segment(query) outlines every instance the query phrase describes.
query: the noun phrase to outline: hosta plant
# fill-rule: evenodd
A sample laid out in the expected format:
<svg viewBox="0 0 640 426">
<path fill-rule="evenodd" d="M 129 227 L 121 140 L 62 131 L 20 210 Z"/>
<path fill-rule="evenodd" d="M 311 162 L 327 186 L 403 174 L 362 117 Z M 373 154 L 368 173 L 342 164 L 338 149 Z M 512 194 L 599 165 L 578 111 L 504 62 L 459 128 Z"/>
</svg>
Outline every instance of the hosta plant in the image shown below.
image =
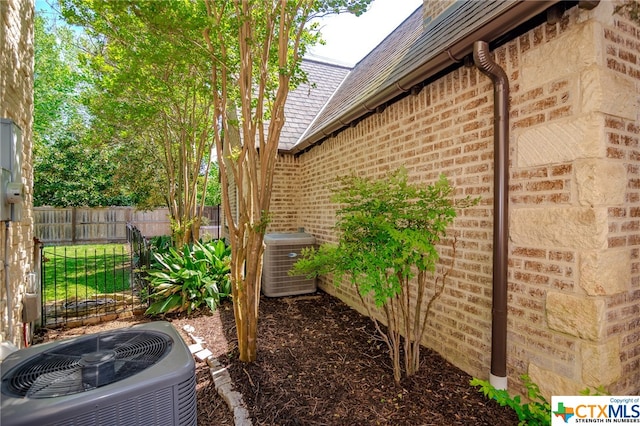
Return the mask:
<svg viewBox="0 0 640 426">
<path fill-rule="evenodd" d="M 185 245 L 180 252 L 171 247 L 164 253 L 154 253 L 157 268 L 148 271 L 148 279 L 150 286 L 150 298 L 152 302 L 145 314 L 152 315 L 179 312 L 189 313 L 202 308 L 206 305 L 212 311 L 226 298 L 230 296 L 230 249 L 222 239 L 205 243 L 196 242 L 192 245 Z"/>
</svg>

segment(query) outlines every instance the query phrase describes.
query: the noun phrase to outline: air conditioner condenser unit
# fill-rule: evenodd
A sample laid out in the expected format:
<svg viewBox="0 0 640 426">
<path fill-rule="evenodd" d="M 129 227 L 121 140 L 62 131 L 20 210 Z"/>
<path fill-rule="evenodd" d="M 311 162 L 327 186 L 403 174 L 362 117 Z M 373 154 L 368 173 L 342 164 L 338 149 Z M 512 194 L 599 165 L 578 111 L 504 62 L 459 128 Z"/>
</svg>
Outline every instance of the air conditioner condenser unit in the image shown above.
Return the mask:
<svg viewBox="0 0 640 426">
<path fill-rule="evenodd" d="M 1 426 L 66 425 L 138 425 L 197 426 L 197 414 L 195 363 L 185 343 L 169 322 L 158 321 L 34 346 L 14 352 L 1 361 L 2 373 L 0 412 Z"/>
<path fill-rule="evenodd" d="M 264 240 L 265 245 L 262 280 L 262 291 L 265 296 L 274 297 L 305 294 L 315 292 L 317 288 L 315 277 L 310 279 L 303 276 L 290 276 L 289 272 L 299 257 L 303 248 L 315 246 L 315 236 L 300 231 L 298 233 L 278 233 L 266 234 Z"/>
</svg>

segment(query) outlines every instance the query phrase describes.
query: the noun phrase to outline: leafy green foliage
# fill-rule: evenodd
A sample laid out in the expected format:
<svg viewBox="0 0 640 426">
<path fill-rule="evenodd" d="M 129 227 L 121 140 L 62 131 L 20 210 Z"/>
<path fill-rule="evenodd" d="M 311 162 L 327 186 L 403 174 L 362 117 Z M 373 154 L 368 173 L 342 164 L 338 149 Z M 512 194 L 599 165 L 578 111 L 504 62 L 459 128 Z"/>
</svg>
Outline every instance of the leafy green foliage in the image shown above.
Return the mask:
<svg viewBox="0 0 640 426">
<path fill-rule="evenodd" d="M 513 409 L 519 417 L 519 426 L 541 426 L 550 425 L 551 421 L 551 407 L 549 403 L 540 392 L 539 386 L 532 382 L 528 375 L 522 375 L 521 378 L 527 390 L 527 396 L 530 402 L 523 402 L 519 395 L 513 396 L 506 390 L 497 389 L 487 381 L 474 378 L 470 381 L 470 385 L 481 388 L 479 390 L 487 397 L 493 399 L 502 406 L 507 406 Z"/>
<path fill-rule="evenodd" d="M 604 388 L 605 387 L 601 385 L 593 389 L 592 389 L 588 387 L 580 391 L 580 395 L 591 396 L 605 396 L 612 395 Z"/>
<path fill-rule="evenodd" d="M 81 105 L 79 91 L 86 82 L 85 77 L 80 71 L 76 57 L 76 37 L 70 29 L 63 26 L 54 26 L 44 15 L 37 13 L 34 22 L 34 135 L 36 154 L 37 149 L 57 139 L 58 132 L 62 132 L 79 114 Z"/>
<path fill-rule="evenodd" d="M 133 199 L 128 192 L 113 183 L 117 161 L 113 159 L 112 151 L 96 148 L 89 139 L 89 121 L 81 99 L 90 95 L 92 88 L 89 77 L 77 61 L 81 36 L 64 25 L 54 26 L 43 16 L 37 15 L 35 21 L 34 126 L 34 205 L 48 205 L 57 207 L 131 205 Z"/>
<path fill-rule="evenodd" d="M 59 134 L 57 139 L 52 144 L 42 148 L 38 151 L 41 155 L 35 160 L 34 175 L 34 205 L 39 206 L 44 205 L 58 207 L 80 206 L 95 207 L 133 205 L 134 198 L 122 188 L 115 185 L 113 177 L 116 167 L 109 152 L 102 150 L 90 145 L 86 140 L 82 129 L 71 130 L 66 134 Z"/>
<path fill-rule="evenodd" d="M 140 208 L 151 208 L 164 203 L 169 209 L 175 231 L 174 244 L 178 247 L 197 240 L 201 218 L 197 206 L 204 206 L 213 155 L 212 123 L 217 119 L 209 79 L 212 58 L 202 47 L 203 41 L 202 31 L 207 25 L 205 2 L 163 1 L 128 1 L 98 2 L 86 0 L 59 0 L 61 11 L 68 22 L 82 27 L 90 39 L 80 56 L 80 62 L 91 74 L 94 94 L 84 102 L 92 120 L 92 139 L 113 153 L 116 169 L 112 175 L 115 183 L 135 194 L 134 203 Z"/>
<path fill-rule="evenodd" d="M 384 305 L 389 299 L 397 296 L 405 279 L 413 277 L 416 271 L 434 272 L 439 256 L 435 246 L 446 234 L 446 229 L 456 216 L 456 208 L 467 207 L 477 201 L 469 199 L 456 202 L 452 197 L 453 189 L 443 175 L 434 185 L 424 187 L 409 184 L 406 170 L 400 169 L 383 179 L 374 180 L 353 175 L 340 178 L 333 200 L 343 206 L 337 211 L 338 220 L 336 226 L 340 234 L 338 245 L 323 245 L 317 250 L 312 248 L 304 251 L 302 259 L 294 265 L 294 273 L 312 276 L 334 273 L 336 283 L 340 283 L 347 274 L 363 296 L 371 295 L 378 306 Z"/>
<path fill-rule="evenodd" d="M 201 243 L 197 242 L 192 245 L 184 245 L 180 252 L 170 246 L 164 254 L 158 253 L 153 254 L 160 268 L 152 269 L 148 272 L 148 278 L 150 285 L 150 298 L 154 301 L 147 310 L 146 314 L 151 315 L 175 312 L 191 312 L 206 306 L 212 311 L 231 293 L 230 280 L 230 249 L 221 239 L 207 243 Z"/>
<path fill-rule="evenodd" d="M 453 266 L 455 255 L 455 238 L 448 271 L 436 276 L 439 254 L 435 246 L 446 236 L 446 230 L 456 216 L 456 209 L 467 207 L 478 201 L 467 198 L 456 201 L 453 196 L 454 191 L 445 177 L 441 176 L 433 185 L 426 186 L 409 183 L 406 170 L 401 169 L 377 180 L 352 175 L 339 178 L 333 200 L 340 204 L 336 227 L 339 233 L 338 245 L 324 244 L 317 249 L 312 248 L 304 250 L 301 258 L 294 266 L 292 274 L 314 276 L 332 273 L 338 285 L 347 277 L 357 289 L 365 308 L 370 309 L 364 297 L 371 297 L 377 306 L 382 308 L 387 320 L 387 332 L 382 331 L 373 315 L 369 314 L 389 349 L 396 382 L 401 378 L 400 358 L 404 355 L 405 373 L 412 376 L 420 367 L 419 352 L 431 306 L 442 293 L 446 277 Z M 399 348 L 404 337 L 404 352 Z"/>
<path fill-rule="evenodd" d="M 219 176 L 219 166 L 216 162 L 212 163 L 209 171 L 209 175 L 206 183 L 206 187 L 204 197 L 205 197 L 204 204 L 208 206 L 216 206 L 220 205 L 222 201 L 221 196 L 221 192 Z M 199 178 L 204 182 L 204 175 Z"/>
<path fill-rule="evenodd" d="M 156 253 L 163 254 L 169 251 L 172 246 L 171 236 L 167 235 L 161 235 L 150 238 L 149 243 L 149 249 Z"/>
</svg>

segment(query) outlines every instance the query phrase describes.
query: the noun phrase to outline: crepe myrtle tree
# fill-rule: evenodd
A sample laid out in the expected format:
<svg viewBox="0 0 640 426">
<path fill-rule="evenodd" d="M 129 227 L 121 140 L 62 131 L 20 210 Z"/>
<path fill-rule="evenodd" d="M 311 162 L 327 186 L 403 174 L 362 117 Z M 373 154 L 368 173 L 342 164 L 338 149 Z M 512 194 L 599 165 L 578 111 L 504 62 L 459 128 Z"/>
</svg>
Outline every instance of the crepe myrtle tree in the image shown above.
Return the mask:
<svg viewBox="0 0 640 426">
<path fill-rule="evenodd" d="M 206 190 L 214 152 L 212 122 L 217 120 L 209 86 L 210 55 L 204 46 L 202 32 L 208 23 L 204 1 L 147 0 L 94 1 L 90 0 L 58 0 L 61 13 L 70 24 L 82 27 L 87 39 L 80 52 L 80 63 L 91 76 L 92 95 L 85 100 L 93 141 L 118 156 L 114 179 L 118 184 L 132 188 L 140 197 L 135 201 L 138 207 L 151 208 L 164 203 L 169 209 L 173 244 L 178 247 L 198 241 Z"/>
<path fill-rule="evenodd" d="M 377 330 L 388 347 L 393 367 L 394 381 L 399 382 L 402 376 L 402 354 L 404 354 L 404 371 L 407 376 L 415 375 L 420 365 L 420 344 L 425 334 L 431 309 L 444 290 L 448 274 L 452 270 L 456 255 L 456 238 L 446 238 L 446 230 L 456 216 L 457 210 L 474 205 L 479 199 L 454 199 L 454 190 L 443 174 L 434 184 L 424 186 L 409 183 L 406 169 L 400 169 L 378 180 L 351 175 L 338 178 L 332 199 L 340 205 L 337 215 L 338 244 L 322 244 L 318 249 L 311 248 L 303 250 L 302 257 L 294 266 L 292 273 L 315 276 L 333 273 L 336 284 L 342 283 L 345 277 L 355 287 Z M 378 324 L 368 297 L 372 298 L 375 307 L 383 312 L 387 325 L 386 331 Z M 446 259 L 440 259 L 438 244 L 452 246 Z"/>
<path fill-rule="evenodd" d="M 218 119 L 213 124 L 216 149 L 220 170 L 223 209 L 229 231 L 229 238 L 232 249 L 231 281 L 240 360 L 250 362 L 257 358 L 257 326 L 262 267 L 263 241 L 270 217 L 270 202 L 280 136 L 285 120 L 284 109 L 289 91 L 306 78 L 299 67 L 307 48 L 319 41 L 318 25 L 310 24 L 313 19 L 327 14 L 348 12 L 358 15 L 365 12 L 370 0 L 205 0 L 209 23 L 203 33 L 211 59 L 210 87 Z M 231 204 L 232 197 L 237 203 L 237 216 Z"/>
</svg>

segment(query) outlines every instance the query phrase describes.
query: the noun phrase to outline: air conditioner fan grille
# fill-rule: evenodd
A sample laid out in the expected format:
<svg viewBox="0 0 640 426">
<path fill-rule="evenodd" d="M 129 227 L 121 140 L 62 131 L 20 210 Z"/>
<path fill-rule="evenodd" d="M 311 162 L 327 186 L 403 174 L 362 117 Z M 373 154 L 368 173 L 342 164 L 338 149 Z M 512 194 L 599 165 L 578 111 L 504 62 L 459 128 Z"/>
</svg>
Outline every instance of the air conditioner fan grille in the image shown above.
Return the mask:
<svg viewBox="0 0 640 426">
<path fill-rule="evenodd" d="M 119 330 L 88 336 L 56 346 L 22 362 L 4 376 L 2 380 L 2 392 L 14 396 L 32 398 L 50 398 L 87 391 L 127 378 L 153 365 L 169 353 L 173 342 L 172 338 L 164 333 L 146 330 L 142 331 L 123 331 Z"/>
</svg>

